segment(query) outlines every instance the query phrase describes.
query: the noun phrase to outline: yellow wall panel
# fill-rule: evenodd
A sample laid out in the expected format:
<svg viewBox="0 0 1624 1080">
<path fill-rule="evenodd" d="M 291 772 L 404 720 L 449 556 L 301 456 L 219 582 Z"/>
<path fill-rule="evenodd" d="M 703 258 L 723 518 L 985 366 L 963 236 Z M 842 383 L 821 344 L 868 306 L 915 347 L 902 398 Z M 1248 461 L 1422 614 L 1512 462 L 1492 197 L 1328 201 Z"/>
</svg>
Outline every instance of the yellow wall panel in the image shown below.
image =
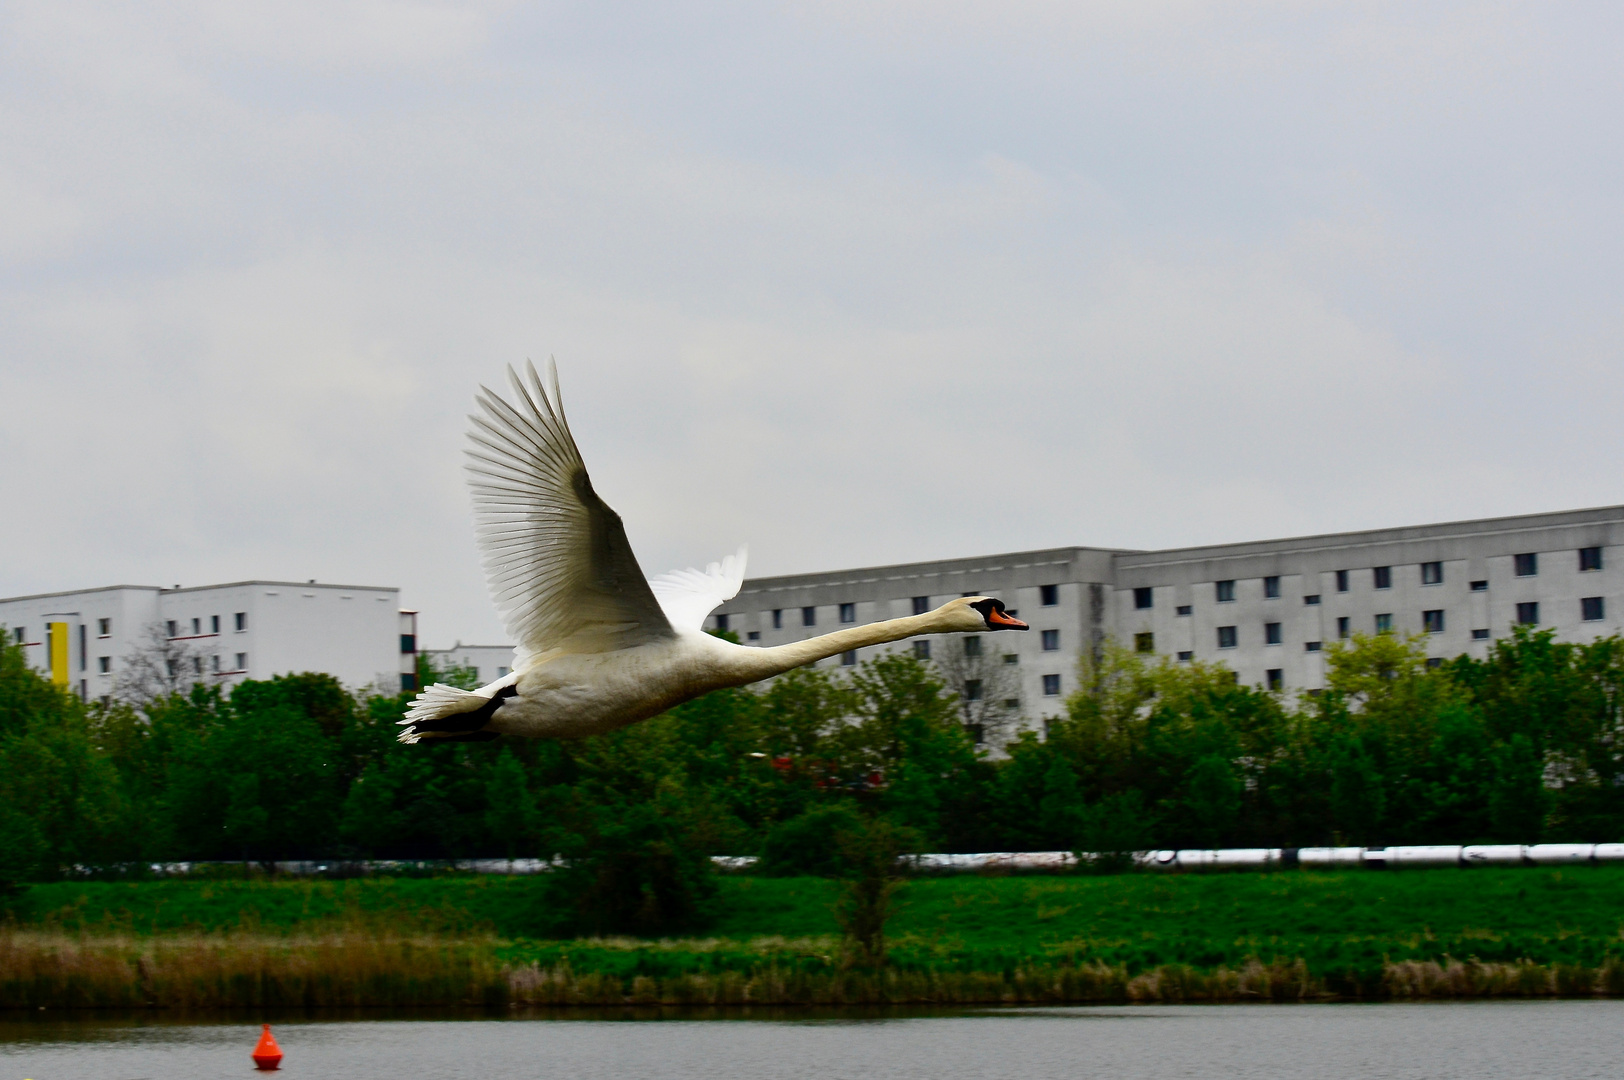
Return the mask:
<svg viewBox="0 0 1624 1080">
<path fill-rule="evenodd" d="M 69 624 L 65 622 L 53 622 L 48 624 L 48 644 L 51 679 L 56 685 L 65 686 L 69 683 Z"/>
</svg>

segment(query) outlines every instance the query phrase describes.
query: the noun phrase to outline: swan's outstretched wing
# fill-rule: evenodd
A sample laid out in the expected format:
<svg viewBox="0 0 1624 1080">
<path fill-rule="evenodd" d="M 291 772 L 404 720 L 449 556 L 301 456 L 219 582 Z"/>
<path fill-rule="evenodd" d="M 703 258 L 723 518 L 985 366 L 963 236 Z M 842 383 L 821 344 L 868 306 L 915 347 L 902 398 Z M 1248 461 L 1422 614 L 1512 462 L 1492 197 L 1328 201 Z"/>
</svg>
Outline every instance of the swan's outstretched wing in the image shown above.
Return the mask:
<svg viewBox="0 0 1624 1080">
<path fill-rule="evenodd" d="M 551 396 L 544 389 L 533 364 L 527 364 L 525 381 L 511 367 L 507 370 L 514 394 L 512 404 L 482 385 L 477 400 L 485 415 L 471 415 L 469 470 L 477 533 L 491 594 L 516 645 L 516 670 L 547 651 L 607 652 L 674 635 L 636 561 L 619 516 L 595 494 L 563 413 L 555 366 L 550 368 Z"/>
<path fill-rule="evenodd" d="M 735 555 L 727 556 L 719 563 L 712 563 L 703 571 L 690 568 L 659 575 L 648 583 L 671 626 L 681 629 L 702 629 L 706 616 L 718 606 L 737 595 L 742 586 L 747 556 L 747 547 L 742 545 Z"/>
</svg>

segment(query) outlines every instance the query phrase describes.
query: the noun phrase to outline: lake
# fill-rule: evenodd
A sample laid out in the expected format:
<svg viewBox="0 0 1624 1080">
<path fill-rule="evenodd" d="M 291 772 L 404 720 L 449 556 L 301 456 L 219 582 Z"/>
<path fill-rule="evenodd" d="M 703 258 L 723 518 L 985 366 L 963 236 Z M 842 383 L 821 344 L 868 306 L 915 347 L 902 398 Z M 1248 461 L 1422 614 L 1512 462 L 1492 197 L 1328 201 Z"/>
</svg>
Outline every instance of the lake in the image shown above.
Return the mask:
<svg viewBox="0 0 1624 1080">
<path fill-rule="evenodd" d="M 563 1080 L 933 1080 L 1232 1077 L 1372 1080 L 1376 1078 L 1597 1078 L 1618 1076 L 1624 1056 L 1624 1000 L 1346 1005 L 1135 1006 L 961 1010 L 948 1014 L 758 1014 L 562 1013 L 505 1018 L 282 1020 L 272 1027 L 286 1056 L 282 1077 L 363 1080 L 556 1078 Z M 254 1074 L 248 1056 L 259 1034 L 258 1023 L 13 1014 L 0 1019 L 0 1077 L 11 1080 L 207 1080 Z"/>
</svg>

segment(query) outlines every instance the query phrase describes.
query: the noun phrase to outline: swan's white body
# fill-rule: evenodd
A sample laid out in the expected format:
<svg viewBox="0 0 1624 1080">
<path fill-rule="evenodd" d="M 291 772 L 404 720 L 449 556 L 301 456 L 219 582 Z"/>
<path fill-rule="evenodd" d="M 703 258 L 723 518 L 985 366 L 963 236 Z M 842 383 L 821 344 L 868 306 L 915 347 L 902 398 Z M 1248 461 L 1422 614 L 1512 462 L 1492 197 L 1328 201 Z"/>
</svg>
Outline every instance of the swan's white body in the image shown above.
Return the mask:
<svg viewBox="0 0 1624 1080">
<path fill-rule="evenodd" d="M 773 648 L 742 647 L 703 632 L 704 618 L 742 587 L 746 550 L 704 570 L 683 570 L 645 581 L 617 516 L 595 495 L 564 417 L 554 371 L 550 398 L 532 366 L 527 368 L 528 384 L 509 371 L 517 401 L 511 404 L 486 389 L 478 400 L 486 415 L 473 417 L 472 481 L 477 527 L 492 593 L 517 644 L 513 673 L 471 692 L 436 683 L 419 694 L 405 717 L 401 742 L 429 739 L 484 740 L 503 734 L 534 737 L 575 737 L 603 733 L 640 721 L 711 690 L 754 682 L 841 652 L 924 634 L 1026 628 L 992 598 L 963 597 L 925 614 L 852 628 Z"/>
</svg>

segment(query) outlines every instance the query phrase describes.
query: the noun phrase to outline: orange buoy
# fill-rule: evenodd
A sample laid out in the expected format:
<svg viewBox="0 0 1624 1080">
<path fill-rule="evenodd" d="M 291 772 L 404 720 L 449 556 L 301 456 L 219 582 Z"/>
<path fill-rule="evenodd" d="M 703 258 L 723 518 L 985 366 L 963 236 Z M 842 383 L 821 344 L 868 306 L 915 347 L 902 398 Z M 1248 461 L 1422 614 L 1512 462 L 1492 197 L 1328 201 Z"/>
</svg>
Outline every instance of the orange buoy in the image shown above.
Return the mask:
<svg viewBox="0 0 1624 1080">
<path fill-rule="evenodd" d="M 257 1069 L 266 1071 L 279 1069 L 283 1055 L 267 1023 L 263 1025 L 262 1034 L 252 1054 L 252 1058 Z"/>
</svg>

